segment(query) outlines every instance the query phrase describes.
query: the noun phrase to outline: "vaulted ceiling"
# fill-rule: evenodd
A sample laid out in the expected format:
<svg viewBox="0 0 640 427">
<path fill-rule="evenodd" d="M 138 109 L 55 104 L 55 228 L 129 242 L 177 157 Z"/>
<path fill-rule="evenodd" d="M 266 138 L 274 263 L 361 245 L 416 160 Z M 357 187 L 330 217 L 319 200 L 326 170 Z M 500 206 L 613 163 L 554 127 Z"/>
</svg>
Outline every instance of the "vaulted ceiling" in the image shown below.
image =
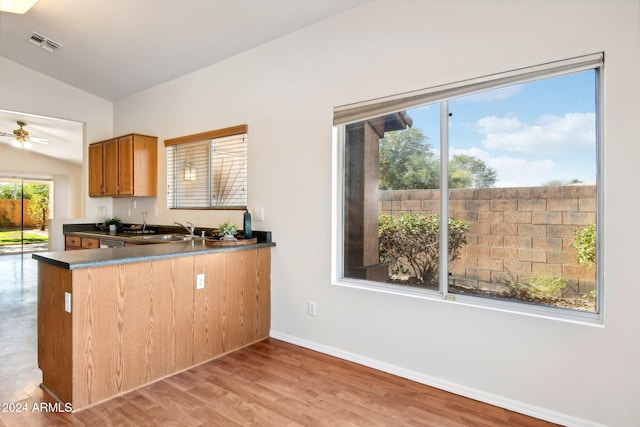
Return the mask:
<svg viewBox="0 0 640 427">
<path fill-rule="evenodd" d="M 107 100 L 116 101 L 130 95 L 215 63 L 290 33 L 368 1 L 364 0 L 90 0 L 39 0 L 33 8 L 23 15 L 0 12 L 0 56 L 8 59 Z M 0 98 L 0 131 L 9 132 L 16 128 L 16 120 L 21 118 L 4 111 Z M 29 117 L 34 126 L 31 127 L 34 136 L 45 136 L 55 131 L 42 121 Z M 47 39 L 40 46 L 34 42 L 41 36 Z"/>
</svg>

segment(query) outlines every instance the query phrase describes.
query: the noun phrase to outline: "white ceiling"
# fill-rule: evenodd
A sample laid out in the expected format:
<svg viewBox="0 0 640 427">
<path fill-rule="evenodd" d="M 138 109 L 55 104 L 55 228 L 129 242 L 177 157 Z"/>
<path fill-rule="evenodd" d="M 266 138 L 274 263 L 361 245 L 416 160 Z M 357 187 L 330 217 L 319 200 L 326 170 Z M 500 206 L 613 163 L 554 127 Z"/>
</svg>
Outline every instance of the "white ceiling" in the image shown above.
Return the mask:
<svg viewBox="0 0 640 427">
<path fill-rule="evenodd" d="M 0 55 L 51 77 L 108 100 L 115 101 L 243 52 L 363 3 L 369 0 L 84 0 L 40 0 L 33 8 L 23 15 L 0 12 Z M 48 147 L 38 146 L 41 153 L 80 162 L 82 153 L 81 145 L 69 153 L 55 153 L 55 148 L 71 147 L 77 143 L 77 137 L 66 140 L 65 131 L 77 132 L 77 123 L 71 122 L 63 125 L 59 119 L 47 122 L 46 118 L 25 117 L 3 110 L 0 99 L 0 131 L 10 133 L 17 128 L 16 120 L 21 119 L 29 124 L 25 128 L 33 136 L 50 138 L 52 142 Z M 28 42 L 33 31 L 63 46 L 51 53 Z M 0 138 L 0 142 L 8 142 L 8 138 Z"/>
</svg>

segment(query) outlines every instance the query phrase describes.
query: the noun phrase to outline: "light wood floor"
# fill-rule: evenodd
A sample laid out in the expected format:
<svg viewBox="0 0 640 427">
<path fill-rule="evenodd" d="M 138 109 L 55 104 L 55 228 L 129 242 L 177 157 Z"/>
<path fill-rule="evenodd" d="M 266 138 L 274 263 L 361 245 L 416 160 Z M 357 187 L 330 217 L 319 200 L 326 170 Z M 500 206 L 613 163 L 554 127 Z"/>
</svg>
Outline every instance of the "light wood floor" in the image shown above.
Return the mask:
<svg viewBox="0 0 640 427">
<path fill-rule="evenodd" d="M 0 386 L 0 427 L 29 426 L 234 426 L 439 426 L 547 426 L 551 424 L 429 387 L 388 374 L 273 339 L 269 339 L 195 368 L 87 409 L 76 414 L 33 411 L 42 402 L 53 402 L 37 385 L 32 366 L 14 370 L 10 365 L 21 356 L 29 359 L 33 344 L 26 340 L 27 346 L 18 356 L 0 356 L 0 373 L 3 377 Z M 2 316 L 0 327 L 5 334 L 1 345 L 6 347 L 14 319 L 20 319 L 29 309 L 14 310 L 10 311 L 16 316 Z M 26 296 L 27 305 L 33 305 L 32 294 L 22 287 L 16 292 Z M 28 379 L 8 381 L 12 372 L 15 377 L 27 372 Z M 31 274 L 25 273 L 26 282 L 31 282 Z M 25 412 L 14 412 L 25 407 Z"/>
</svg>

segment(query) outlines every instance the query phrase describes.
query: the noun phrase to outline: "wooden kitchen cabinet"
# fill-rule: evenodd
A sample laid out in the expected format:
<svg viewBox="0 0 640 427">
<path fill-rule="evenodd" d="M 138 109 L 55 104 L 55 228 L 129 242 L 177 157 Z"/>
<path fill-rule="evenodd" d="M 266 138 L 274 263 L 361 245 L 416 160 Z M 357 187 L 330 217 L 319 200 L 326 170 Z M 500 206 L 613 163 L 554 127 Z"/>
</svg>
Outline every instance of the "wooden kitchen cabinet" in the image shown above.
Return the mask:
<svg viewBox="0 0 640 427">
<path fill-rule="evenodd" d="M 157 196 L 157 137 L 135 134 L 131 134 L 95 143 L 89 145 L 89 197 L 120 197 L 129 196 L 152 197 Z"/>
<path fill-rule="evenodd" d="M 118 395 L 267 338 L 270 330 L 270 246 L 163 259 L 72 269 L 39 261 L 38 272 L 38 362 L 43 374 L 43 388 L 65 403 L 72 403 L 74 411 Z M 204 273 L 204 287 L 197 286 L 197 276 Z M 65 298 L 70 298 L 71 303 L 66 310 Z"/>
<path fill-rule="evenodd" d="M 65 250 L 70 250 L 91 249 L 100 247 L 99 240 L 100 239 L 87 237 L 71 236 L 66 235 L 65 238 Z"/>
<path fill-rule="evenodd" d="M 103 192 L 103 144 L 91 144 L 89 147 L 89 194 L 92 197 L 102 196 Z"/>
<path fill-rule="evenodd" d="M 93 249 L 98 248 L 100 247 L 100 243 L 99 239 L 95 238 L 87 238 L 83 237 L 81 245 L 82 249 Z"/>
</svg>

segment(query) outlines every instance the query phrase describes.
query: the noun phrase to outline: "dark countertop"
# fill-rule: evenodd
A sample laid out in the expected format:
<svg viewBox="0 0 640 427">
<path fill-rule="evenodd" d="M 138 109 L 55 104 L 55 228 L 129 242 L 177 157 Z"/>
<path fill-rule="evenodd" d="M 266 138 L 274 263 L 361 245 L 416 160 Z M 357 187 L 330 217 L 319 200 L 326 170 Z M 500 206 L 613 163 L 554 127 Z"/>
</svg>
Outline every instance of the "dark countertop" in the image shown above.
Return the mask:
<svg viewBox="0 0 640 427">
<path fill-rule="evenodd" d="M 38 261 L 47 263 L 70 270 L 89 268 L 119 264 L 125 264 L 180 257 L 200 255 L 211 253 L 244 250 L 275 246 L 274 242 L 266 242 L 247 245 L 212 246 L 206 245 L 204 240 L 197 239 L 192 241 L 150 244 L 136 246 L 113 248 L 90 249 L 56 252 L 33 253 L 32 258 Z"/>
<path fill-rule="evenodd" d="M 106 238 L 110 240 L 118 240 L 137 244 L 132 246 L 113 248 L 87 249 L 67 251 L 36 253 L 32 254 L 33 259 L 67 269 L 72 270 L 119 264 L 133 263 L 227 251 L 233 251 L 276 246 L 271 240 L 271 232 L 257 230 L 253 233 L 259 243 L 247 245 L 211 246 L 206 244 L 204 240 L 199 238 L 182 242 L 171 242 L 145 241 L 140 234 L 120 232 L 114 233 L 98 230 L 94 224 L 65 224 L 62 231 L 66 235 L 76 235 L 81 237 Z M 184 233 L 182 227 L 162 226 L 150 226 L 152 233 Z M 196 236 L 201 230 L 210 235 L 214 229 L 196 228 Z"/>
</svg>

